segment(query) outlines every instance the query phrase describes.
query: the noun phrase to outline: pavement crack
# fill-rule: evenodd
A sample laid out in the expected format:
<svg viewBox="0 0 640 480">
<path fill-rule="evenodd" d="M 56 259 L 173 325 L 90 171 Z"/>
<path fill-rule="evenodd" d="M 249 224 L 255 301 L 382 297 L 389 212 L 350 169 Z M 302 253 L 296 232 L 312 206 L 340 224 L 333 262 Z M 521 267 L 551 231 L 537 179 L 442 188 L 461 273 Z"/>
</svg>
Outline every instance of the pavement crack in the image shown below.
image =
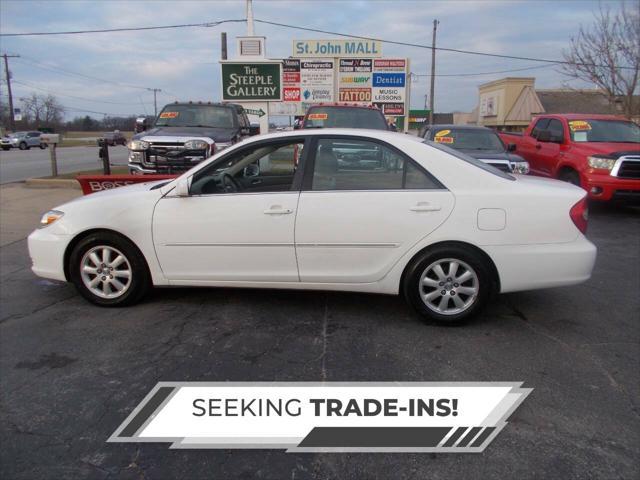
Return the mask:
<svg viewBox="0 0 640 480">
<path fill-rule="evenodd" d="M 325 305 L 323 321 L 322 332 L 322 339 L 323 343 L 321 357 L 320 355 L 321 363 L 321 379 L 323 382 L 327 380 L 326 361 L 327 350 L 328 344 L 328 317 L 329 319 L 328 310 L 328 295 L 325 295 Z"/>
<path fill-rule="evenodd" d="M 56 300 L 43 306 L 36 308 L 36 309 L 24 314 L 13 314 L 6 317 L 0 319 L 0 323 L 3 323 L 9 320 L 22 318 L 36 314 L 51 307 L 55 306 L 66 301 L 76 297 L 78 295 L 74 292 L 73 294 L 68 296 L 61 299 Z"/>
</svg>

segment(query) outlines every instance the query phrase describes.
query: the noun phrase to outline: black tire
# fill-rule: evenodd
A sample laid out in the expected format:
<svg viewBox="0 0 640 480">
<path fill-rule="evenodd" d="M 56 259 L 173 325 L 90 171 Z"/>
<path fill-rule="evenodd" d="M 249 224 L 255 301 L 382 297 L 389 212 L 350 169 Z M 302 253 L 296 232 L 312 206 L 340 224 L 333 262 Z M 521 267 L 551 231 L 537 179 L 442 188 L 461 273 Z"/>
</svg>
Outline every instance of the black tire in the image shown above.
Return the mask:
<svg viewBox="0 0 640 480">
<path fill-rule="evenodd" d="M 132 305 L 140 301 L 151 288 L 151 280 L 146 262 L 142 254 L 136 246 L 126 238 L 110 232 L 98 232 L 87 236 L 78 242 L 69 256 L 68 270 L 70 279 L 80 294 L 90 302 L 103 307 L 120 307 Z M 103 298 L 93 293 L 85 284 L 81 275 L 82 261 L 86 253 L 97 246 L 106 246 L 116 249 L 124 255 L 131 268 L 131 274 L 130 283 L 125 292 L 115 298 Z"/>
<path fill-rule="evenodd" d="M 27 150 L 29 148 L 26 143 L 27 142 L 21 142 L 19 145 L 19 149 L 22 150 Z"/>
<path fill-rule="evenodd" d="M 47 144 L 41 143 L 39 146 L 39 148 L 43 150 L 47 148 Z"/>
<path fill-rule="evenodd" d="M 11 147 L 4 147 L 3 145 L 2 150 L 7 151 L 11 149 Z"/>
<path fill-rule="evenodd" d="M 455 325 L 465 322 L 477 314 L 484 308 L 495 289 L 496 281 L 493 270 L 484 258 L 471 248 L 460 245 L 442 245 L 426 251 L 414 259 L 405 272 L 402 288 L 405 298 L 424 319 L 444 325 Z M 448 282 L 444 279 L 445 286 L 440 286 L 439 278 L 437 287 L 422 286 L 422 277 L 428 268 L 439 261 L 445 262 L 449 260 L 457 261 L 463 269 L 458 271 L 463 272 L 467 269 L 461 266 L 465 263 L 475 274 L 475 280 L 463 281 L 464 285 L 452 282 Z M 465 301 L 469 300 L 469 304 L 461 311 L 457 313 L 440 313 L 429 307 L 422 298 L 424 294 L 435 292 L 438 296 L 436 301 L 448 295 L 452 298 L 447 300 L 449 306 L 454 300 L 455 292 L 461 287 L 473 287 L 469 282 L 475 282 L 476 295 L 457 294 L 459 298 Z M 442 291 L 450 292 L 446 295 L 441 295 Z M 440 290 L 448 287 L 452 290 Z M 453 297 L 449 294 L 454 290 Z M 436 289 L 427 291 L 426 289 Z"/>
<path fill-rule="evenodd" d="M 580 178 L 579 173 L 574 170 L 566 169 L 561 172 L 559 176 L 560 180 L 570 183 L 579 187 L 581 187 Z"/>
</svg>

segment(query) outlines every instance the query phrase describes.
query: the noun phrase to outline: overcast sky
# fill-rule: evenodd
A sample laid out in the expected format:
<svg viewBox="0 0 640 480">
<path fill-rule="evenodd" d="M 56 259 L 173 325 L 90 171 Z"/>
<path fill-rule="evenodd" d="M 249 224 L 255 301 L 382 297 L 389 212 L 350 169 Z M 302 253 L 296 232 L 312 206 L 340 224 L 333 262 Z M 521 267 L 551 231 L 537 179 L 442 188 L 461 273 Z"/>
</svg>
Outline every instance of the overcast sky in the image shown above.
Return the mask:
<svg viewBox="0 0 640 480">
<path fill-rule="evenodd" d="M 67 118 L 86 114 L 80 110 L 119 114 L 153 113 L 153 93 L 137 87 L 163 88 L 158 100 L 159 105 L 176 100 L 220 100 L 220 31 L 228 32 L 230 57 L 235 54 L 235 36 L 246 34 L 246 22 L 214 27 L 79 35 L 0 38 L 2 53 L 17 54 L 22 58 L 10 59 L 15 98 L 33 93 L 53 92 L 67 109 Z M 332 0 L 314 1 L 254 0 L 254 18 L 351 34 L 411 43 L 430 44 L 433 18 L 439 20 L 437 46 L 510 55 L 558 59 L 581 24 L 590 25 L 598 1 L 529 1 L 483 0 L 438 1 Z M 133 27 L 207 22 L 245 17 L 245 0 L 211 1 L 60 1 L 0 0 L 0 31 L 7 33 Z M 469 111 L 477 104 L 477 85 L 506 76 L 535 76 L 537 88 L 561 88 L 567 80 L 552 66 L 517 72 L 469 76 L 443 76 L 436 79 L 436 112 Z M 534 62 L 437 52 L 437 75 L 480 73 L 541 66 Z M 291 55 L 292 39 L 332 38 L 331 36 L 256 23 L 256 35 L 267 36 L 267 55 L 272 59 Z M 425 74 L 430 67 L 430 50 L 383 43 L 383 56 L 410 57 L 412 73 Z M 422 76 L 412 88 L 412 108 L 423 107 L 429 79 Z M 602 1 L 613 10 L 620 8 L 621 1 Z M 59 69 L 101 79 L 97 81 L 63 72 Z M 6 85 L 2 74 L 2 101 L 6 103 Z"/>
</svg>

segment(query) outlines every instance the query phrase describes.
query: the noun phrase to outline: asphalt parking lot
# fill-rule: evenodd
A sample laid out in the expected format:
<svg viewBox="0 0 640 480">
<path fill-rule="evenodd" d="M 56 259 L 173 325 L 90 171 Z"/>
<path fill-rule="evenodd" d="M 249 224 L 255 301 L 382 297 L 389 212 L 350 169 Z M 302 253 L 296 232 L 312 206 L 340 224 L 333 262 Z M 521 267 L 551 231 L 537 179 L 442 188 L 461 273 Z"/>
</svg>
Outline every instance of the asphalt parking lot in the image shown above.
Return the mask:
<svg viewBox="0 0 640 480">
<path fill-rule="evenodd" d="M 48 149 L 31 148 L 23 151 L 16 149 L 5 151 L 0 151 L 0 185 L 23 180 L 29 178 L 47 176 L 51 175 L 50 154 Z M 79 146 L 77 147 L 66 147 L 57 149 L 57 156 L 58 170 L 60 174 L 90 170 L 96 170 L 102 168 L 102 164 L 98 157 L 98 148 L 94 146 Z M 120 145 L 109 149 L 111 165 L 128 165 L 128 150 Z"/>
<path fill-rule="evenodd" d="M 225 289 L 158 289 L 142 304 L 128 309 L 101 309 L 86 303 L 69 285 L 41 280 L 31 274 L 23 225 L 0 248 L 0 443 L 0 477 L 7 479 L 122 478 L 382 478 L 639 478 L 640 442 L 640 208 L 592 206 L 588 237 L 600 248 L 593 279 L 581 286 L 511 294 L 498 297 L 480 319 L 463 327 L 447 328 L 423 323 L 400 298 L 364 294 Z M 512 417 L 509 424 L 483 454 L 295 454 L 274 450 L 169 450 L 167 444 L 107 444 L 107 439 L 156 382 L 163 381 L 522 381 L 534 390 Z M 35 193 L 31 202 L 42 202 L 40 211 L 51 207 Z"/>
</svg>

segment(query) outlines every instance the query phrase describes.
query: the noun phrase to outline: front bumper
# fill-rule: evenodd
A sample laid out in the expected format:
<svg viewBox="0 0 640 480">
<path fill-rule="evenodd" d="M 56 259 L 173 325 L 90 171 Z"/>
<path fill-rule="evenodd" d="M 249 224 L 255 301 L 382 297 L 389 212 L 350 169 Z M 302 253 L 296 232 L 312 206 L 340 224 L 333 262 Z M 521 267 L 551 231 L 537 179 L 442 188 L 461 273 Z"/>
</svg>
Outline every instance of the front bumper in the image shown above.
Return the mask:
<svg viewBox="0 0 640 480">
<path fill-rule="evenodd" d="M 62 235 L 53 233 L 48 227 L 41 229 L 37 229 L 30 234 L 28 238 L 28 247 L 29 253 L 32 263 L 32 270 L 37 276 L 55 280 L 66 281 L 64 270 L 64 257 L 65 251 L 71 239 L 71 235 Z"/>
<path fill-rule="evenodd" d="M 608 174 L 599 174 L 586 171 L 582 176 L 582 186 L 587 190 L 589 199 L 604 201 L 608 201 L 618 199 L 633 199 L 640 200 L 640 179 L 626 179 L 612 176 Z"/>
</svg>

